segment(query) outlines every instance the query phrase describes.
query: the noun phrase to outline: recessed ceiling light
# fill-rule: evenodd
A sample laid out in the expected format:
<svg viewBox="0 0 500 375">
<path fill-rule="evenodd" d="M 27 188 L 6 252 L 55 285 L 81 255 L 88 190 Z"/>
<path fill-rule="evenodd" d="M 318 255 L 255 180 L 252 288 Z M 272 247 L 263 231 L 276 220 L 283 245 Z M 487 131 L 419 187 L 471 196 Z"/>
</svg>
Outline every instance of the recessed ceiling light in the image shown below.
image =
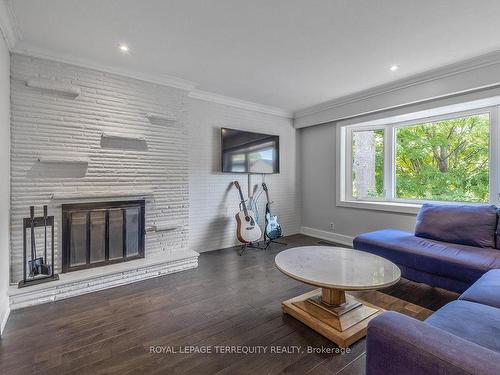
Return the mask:
<svg viewBox="0 0 500 375">
<path fill-rule="evenodd" d="M 123 43 L 122 42 L 119 46 L 120 51 L 122 51 L 124 53 L 129 52 L 129 48 L 128 45 L 127 45 Z"/>
<path fill-rule="evenodd" d="M 392 64 L 390 67 L 390 71 L 394 72 L 398 70 L 399 69 L 399 65 L 396 64 Z"/>
</svg>

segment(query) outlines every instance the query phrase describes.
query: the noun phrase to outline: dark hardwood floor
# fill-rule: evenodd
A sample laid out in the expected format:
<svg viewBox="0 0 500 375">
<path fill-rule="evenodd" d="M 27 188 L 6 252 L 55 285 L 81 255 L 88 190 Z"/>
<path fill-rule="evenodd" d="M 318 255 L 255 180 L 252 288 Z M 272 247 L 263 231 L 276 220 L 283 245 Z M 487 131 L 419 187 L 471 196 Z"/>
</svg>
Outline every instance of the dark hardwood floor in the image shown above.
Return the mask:
<svg viewBox="0 0 500 375">
<path fill-rule="evenodd" d="M 0 344 L 0 374 L 274 374 L 278 373 L 301 374 L 364 374 L 365 339 L 351 346 L 349 353 L 331 354 L 318 352 L 308 353 L 308 347 L 335 350 L 335 345 L 291 317 L 281 314 L 281 301 L 308 291 L 310 287 L 288 278 L 274 268 L 274 256 L 286 247 L 274 244 L 268 251 L 250 250 L 241 258 L 235 248 L 203 253 L 199 259 L 199 268 L 65 300 L 12 312 Z M 433 310 L 456 298 L 456 294 L 403 280 L 398 284 L 383 292 Z M 255 354 L 241 353 L 227 354 L 215 353 L 215 346 L 247 348 L 251 350 L 266 349 L 266 353 Z M 213 353 L 151 353 L 151 347 L 160 352 L 169 348 L 177 349 L 188 346 L 199 349 L 211 348 Z M 301 235 L 286 237 L 289 247 L 318 243 L 317 239 Z M 301 346 L 300 353 L 269 353 L 289 346 Z"/>
</svg>

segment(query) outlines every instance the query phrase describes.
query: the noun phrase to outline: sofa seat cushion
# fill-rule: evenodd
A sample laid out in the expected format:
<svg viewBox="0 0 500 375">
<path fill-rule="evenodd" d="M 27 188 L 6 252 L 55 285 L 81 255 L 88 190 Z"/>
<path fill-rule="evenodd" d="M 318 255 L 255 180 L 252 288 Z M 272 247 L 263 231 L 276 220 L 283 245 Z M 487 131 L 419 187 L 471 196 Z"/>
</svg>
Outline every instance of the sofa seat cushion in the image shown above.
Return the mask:
<svg viewBox="0 0 500 375">
<path fill-rule="evenodd" d="M 427 323 L 469 341 L 500 353 L 500 309 L 467 301 L 453 301 L 440 309 L 424 321 Z"/>
<path fill-rule="evenodd" d="M 434 240 L 479 247 L 495 247 L 495 234 L 497 227 L 497 208 L 493 205 L 457 205 L 431 204 L 427 203 L 422 205 L 416 220 L 415 236 Z"/>
<path fill-rule="evenodd" d="M 359 235 L 354 241 L 354 248 L 376 254 L 390 260 L 395 263 L 431 274 L 462 281 L 471 284 L 481 277 L 484 273 L 491 269 L 500 268 L 500 250 L 493 248 L 482 248 L 436 241 L 417 237 L 410 233 L 398 230 L 388 229 Z"/>
<path fill-rule="evenodd" d="M 500 269 L 494 269 L 496 270 L 491 270 L 485 274 L 468 289 L 459 297 L 459 299 L 478 303 L 488 305 L 493 307 L 500 308 Z"/>
</svg>

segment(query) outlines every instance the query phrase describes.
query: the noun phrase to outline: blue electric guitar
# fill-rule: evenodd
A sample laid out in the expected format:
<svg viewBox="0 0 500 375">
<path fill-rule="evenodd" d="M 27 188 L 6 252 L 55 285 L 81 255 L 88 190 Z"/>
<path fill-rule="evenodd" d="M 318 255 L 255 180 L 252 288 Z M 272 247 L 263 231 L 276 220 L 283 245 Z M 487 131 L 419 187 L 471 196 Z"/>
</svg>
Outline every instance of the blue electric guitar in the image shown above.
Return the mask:
<svg viewBox="0 0 500 375">
<path fill-rule="evenodd" d="M 266 223 L 265 234 L 269 239 L 274 240 L 282 237 L 282 230 L 280 225 L 277 220 L 277 216 L 273 216 L 271 212 L 271 208 L 270 207 L 272 203 L 270 200 L 267 186 L 263 181 L 262 187 L 266 194 L 267 201 L 266 206 Z"/>
</svg>

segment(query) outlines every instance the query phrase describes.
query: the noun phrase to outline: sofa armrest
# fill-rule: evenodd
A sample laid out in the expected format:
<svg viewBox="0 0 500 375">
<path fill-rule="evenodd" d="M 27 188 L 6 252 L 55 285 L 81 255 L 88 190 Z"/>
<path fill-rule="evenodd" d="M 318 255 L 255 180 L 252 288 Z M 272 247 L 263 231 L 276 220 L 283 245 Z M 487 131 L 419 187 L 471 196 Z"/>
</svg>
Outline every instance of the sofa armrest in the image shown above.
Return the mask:
<svg viewBox="0 0 500 375">
<path fill-rule="evenodd" d="M 395 312 L 386 312 L 370 321 L 367 333 L 367 340 L 366 375 L 404 375 L 438 374 L 443 375 L 500 374 L 500 354 L 425 323 Z"/>
</svg>

